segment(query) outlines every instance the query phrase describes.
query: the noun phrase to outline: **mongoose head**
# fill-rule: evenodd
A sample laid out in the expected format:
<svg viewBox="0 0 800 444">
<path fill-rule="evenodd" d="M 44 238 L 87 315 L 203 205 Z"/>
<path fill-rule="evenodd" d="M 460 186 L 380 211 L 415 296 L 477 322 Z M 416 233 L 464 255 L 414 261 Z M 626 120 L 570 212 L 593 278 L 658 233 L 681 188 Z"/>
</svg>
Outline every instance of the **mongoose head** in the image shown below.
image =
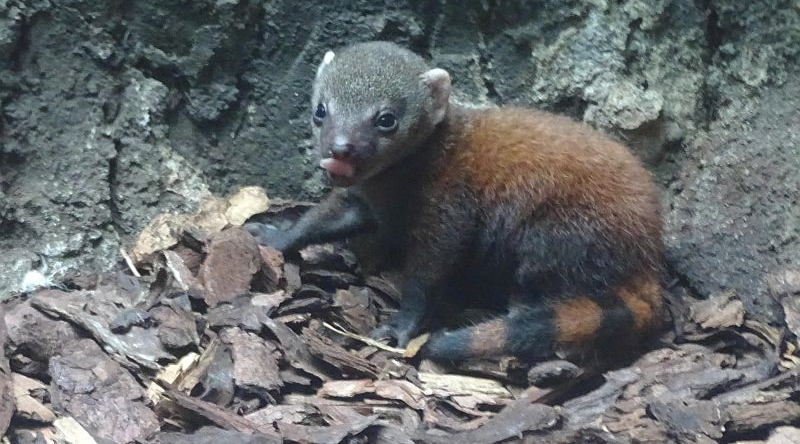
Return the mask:
<svg viewBox="0 0 800 444">
<path fill-rule="evenodd" d="M 444 120 L 447 111 L 450 88 L 450 75 L 442 69 L 429 69 L 422 57 L 392 43 L 382 42 L 371 42 L 353 45 L 337 53 L 331 52 L 326 53 L 317 71 L 312 96 L 312 123 L 314 138 L 321 156 L 320 164 L 327 172 L 335 186 L 348 186 L 359 183 L 374 176 L 418 149 L 430 137 L 436 126 Z"/>
</svg>

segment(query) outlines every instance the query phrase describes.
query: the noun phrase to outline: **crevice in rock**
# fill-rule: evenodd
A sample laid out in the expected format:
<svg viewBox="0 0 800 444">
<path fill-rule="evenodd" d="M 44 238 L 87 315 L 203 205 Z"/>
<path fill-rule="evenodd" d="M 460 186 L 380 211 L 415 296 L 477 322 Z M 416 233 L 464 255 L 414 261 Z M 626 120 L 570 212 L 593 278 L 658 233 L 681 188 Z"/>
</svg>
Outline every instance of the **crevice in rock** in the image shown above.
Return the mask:
<svg viewBox="0 0 800 444">
<path fill-rule="evenodd" d="M 719 28 L 718 14 L 712 0 L 703 0 L 703 7 L 706 12 L 705 32 L 706 42 L 706 50 L 703 58 L 706 69 L 701 95 L 702 128 L 707 131 L 710 129 L 711 123 L 717 120 L 718 116 L 718 97 L 714 88 L 709 82 L 709 73 L 717 55 L 723 39 L 723 31 Z"/>
<path fill-rule="evenodd" d="M 686 156 L 684 148 L 685 139 L 681 138 L 676 140 L 666 142 L 663 149 L 663 155 L 660 161 L 654 166 L 653 170 L 658 178 L 663 190 L 662 194 L 666 195 L 668 194 L 672 196 L 681 194 L 683 190 L 681 187 L 673 187 L 673 184 L 680 181 L 679 173 L 681 168 L 681 162 Z"/>
<path fill-rule="evenodd" d="M 708 53 L 710 57 L 717 53 L 722 43 L 722 37 L 723 33 L 719 25 L 719 19 L 717 11 L 712 0 L 706 0 L 706 7 L 707 12 L 706 21 L 706 25 L 705 29 L 708 48 Z"/>
<path fill-rule="evenodd" d="M 223 114 L 222 118 L 224 119 L 226 115 L 231 119 L 237 119 L 234 125 L 233 136 L 238 137 L 242 129 L 247 124 L 247 114 L 245 108 L 253 90 L 253 85 L 246 79 L 248 71 L 251 69 L 251 62 L 258 59 L 264 43 L 263 39 L 264 31 L 263 25 L 266 14 L 264 7 L 259 9 L 258 17 L 254 17 L 251 23 L 253 27 L 251 34 L 255 36 L 257 43 L 253 44 L 247 58 L 250 62 L 242 64 L 240 69 L 235 75 L 237 92 L 236 99 Z"/>
<path fill-rule="evenodd" d="M 156 66 L 151 64 L 149 60 L 142 59 L 133 64 L 134 68 L 142 72 L 145 76 L 156 80 L 168 87 L 170 89 L 179 91 L 187 95 L 191 85 L 187 76 L 176 66 Z"/>
<path fill-rule="evenodd" d="M 480 32 L 479 56 L 478 60 L 481 79 L 486 90 L 487 98 L 498 104 L 503 104 L 504 100 L 495 85 L 492 74 L 491 66 L 492 54 L 488 51 L 484 42 L 484 33 Z"/>
<path fill-rule="evenodd" d="M 677 270 L 673 263 L 673 259 L 667 258 L 666 261 L 666 275 L 674 278 L 678 282 L 672 287 L 681 287 L 687 290 L 689 295 L 695 298 L 701 299 L 705 299 L 709 296 L 698 289 L 686 275 Z"/>
<path fill-rule="evenodd" d="M 496 16 L 498 5 L 494 2 L 487 2 L 483 4 L 484 10 L 484 14 L 479 14 L 477 19 L 479 41 L 478 48 L 479 56 L 478 60 L 481 79 L 486 90 L 487 98 L 498 104 L 503 104 L 504 100 L 496 86 L 491 71 L 492 53 L 488 49 L 486 43 L 486 34 L 490 31 L 492 19 Z"/>
<path fill-rule="evenodd" d="M 2 234 L 1 238 L 10 239 L 14 239 L 18 237 L 16 233 L 23 232 L 24 228 L 23 224 L 18 221 L 11 219 L 6 219 L 0 216 L 0 234 Z"/>
<path fill-rule="evenodd" d="M 14 151 L 0 151 L 0 180 L 0 187 L 7 185 L 7 181 L 4 179 L 12 177 L 18 166 L 23 164 L 25 160 L 23 155 Z"/>
<path fill-rule="evenodd" d="M 714 87 L 709 83 L 708 72 L 706 72 L 703 85 L 700 92 L 701 110 L 702 115 L 703 115 L 700 123 L 703 130 L 708 131 L 710 130 L 712 122 L 716 121 L 718 117 L 718 97 Z"/>
<path fill-rule="evenodd" d="M 122 219 L 122 214 L 117 200 L 118 188 L 118 162 L 122 149 L 122 143 L 118 140 L 113 140 L 116 155 L 109 160 L 108 174 L 109 194 L 108 204 L 111 215 L 111 225 L 119 236 L 122 236 L 125 232 L 120 222 Z"/>
<path fill-rule="evenodd" d="M 741 442 L 767 442 L 772 430 L 771 428 L 762 428 L 744 433 L 729 433 L 720 438 L 720 443 L 725 444 Z"/>
<path fill-rule="evenodd" d="M 631 47 L 636 33 L 640 30 L 642 22 L 642 18 L 638 18 L 630 23 L 623 52 L 624 62 L 624 66 L 623 73 L 627 75 L 631 75 L 631 67 L 639 54 L 632 50 Z"/>
<path fill-rule="evenodd" d="M 31 45 L 31 35 L 32 23 L 36 15 L 29 17 L 21 16 L 19 23 L 19 34 L 17 42 L 10 56 L 9 65 L 13 71 L 20 71 L 24 69 L 26 57 Z"/>
<path fill-rule="evenodd" d="M 581 97 L 582 96 L 568 96 L 562 97 L 557 101 L 551 105 L 545 105 L 541 107 L 545 110 L 559 114 L 568 115 L 580 120 L 582 120 L 585 113 L 590 103 L 590 102 Z"/>
<path fill-rule="evenodd" d="M 435 40 L 439 34 L 446 17 L 445 10 L 446 10 L 447 0 L 440 0 L 435 2 L 421 2 L 422 8 L 417 13 L 423 18 L 424 28 L 418 47 L 413 48 L 421 53 L 430 57 L 432 49 L 436 44 Z"/>
</svg>

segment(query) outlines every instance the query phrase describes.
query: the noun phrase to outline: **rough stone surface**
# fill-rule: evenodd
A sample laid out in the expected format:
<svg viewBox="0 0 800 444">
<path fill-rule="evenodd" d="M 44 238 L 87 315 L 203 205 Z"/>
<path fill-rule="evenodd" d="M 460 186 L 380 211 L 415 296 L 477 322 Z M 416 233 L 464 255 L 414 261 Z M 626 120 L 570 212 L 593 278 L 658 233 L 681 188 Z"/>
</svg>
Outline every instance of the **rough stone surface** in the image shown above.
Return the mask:
<svg viewBox="0 0 800 444">
<path fill-rule="evenodd" d="M 800 50 L 800 8 L 795 0 L 738 1 L 734 0 L 581 0 L 491 1 L 477 2 L 401 0 L 386 4 L 360 0 L 350 2 L 218 0 L 163 2 L 0 0 L 0 251 L 0 298 L 19 291 L 24 274 L 35 267 L 54 280 L 103 268 L 118 259 L 118 251 L 155 213 L 191 210 L 207 189 L 222 195 L 241 185 L 264 185 L 271 196 L 315 198 L 323 191 L 308 144 L 308 91 L 314 68 L 325 50 L 355 41 L 385 38 L 409 46 L 452 73 L 457 99 L 470 103 L 529 105 L 564 113 L 606 130 L 625 141 L 651 164 L 665 188 L 665 205 L 673 266 L 702 295 L 725 287 L 755 294 L 742 296 L 744 302 L 762 296 L 761 276 L 776 266 L 789 265 L 796 243 L 791 234 L 793 213 L 785 214 L 790 197 L 754 198 L 761 192 L 778 192 L 773 166 L 785 178 L 798 177 L 791 144 L 775 145 L 791 122 L 784 116 L 760 117 L 762 97 L 789 97 L 785 83 L 797 75 Z M 725 228 L 748 239 L 735 242 L 714 237 L 725 217 L 746 220 Z M 748 185 L 726 194 L 710 171 Z M 744 182 L 733 173 L 745 163 L 753 163 Z M 759 152 L 757 139 L 777 141 Z"/>
<path fill-rule="evenodd" d="M 700 292 L 706 294 L 731 289 L 742 295 L 749 312 L 760 314 L 770 319 L 781 318 L 782 312 L 777 300 L 769 298 L 768 277 L 800 268 L 800 81 L 793 80 L 785 85 L 766 94 L 747 125 L 733 130 L 717 130 L 711 133 L 710 150 L 693 152 L 680 180 L 680 193 L 674 196 L 668 219 L 669 231 L 667 238 L 674 266 Z"/>
</svg>

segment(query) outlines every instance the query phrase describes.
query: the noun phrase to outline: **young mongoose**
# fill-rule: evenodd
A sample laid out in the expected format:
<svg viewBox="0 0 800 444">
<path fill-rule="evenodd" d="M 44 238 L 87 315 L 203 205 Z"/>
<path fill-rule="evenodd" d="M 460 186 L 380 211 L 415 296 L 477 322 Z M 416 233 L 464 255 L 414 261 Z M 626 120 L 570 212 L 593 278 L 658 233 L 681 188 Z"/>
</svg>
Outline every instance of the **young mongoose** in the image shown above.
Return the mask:
<svg viewBox="0 0 800 444">
<path fill-rule="evenodd" d="M 437 297 L 459 298 L 469 288 L 482 288 L 484 298 L 505 306 L 505 315 L 459 329 L 434 331 L 420 353 L 426 358 L 448 361 L 505 354 L 536 360 L 559 352 L 570 353 L 628 348 L 660 326 L 662 302 L 659 274 L 662 255 L 661 224 L 658 199 L 650 176 L 628 149 L 581 123 L 548 113 L 521 108 L 467 109 L 450 102 L 451 80 L 446 70 L 428 68 L 422 57 L 389 42 L 359 43 L 334 54 L 328 51 L 317 71 L 312 94 L 312 127 L 323 167 L 335 188 L 329 197 L 298 220 L 290 230 L 278 231 L 261 224 L 246 225 L 260 242 L 284 251 L 371 231 L 382 241 L 382 251 L 400 264 L 402 303 L 398 312 L 371 336 L 391 339 L 403 347 L 422 327 Z"/>
</svg>

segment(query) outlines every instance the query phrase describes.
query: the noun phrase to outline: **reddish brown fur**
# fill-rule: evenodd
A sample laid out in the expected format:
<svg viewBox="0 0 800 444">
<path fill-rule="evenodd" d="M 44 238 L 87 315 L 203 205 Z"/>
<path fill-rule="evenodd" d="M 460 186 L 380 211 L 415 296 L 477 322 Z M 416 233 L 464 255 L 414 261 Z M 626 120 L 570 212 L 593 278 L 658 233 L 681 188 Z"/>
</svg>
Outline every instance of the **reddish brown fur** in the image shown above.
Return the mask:
<svg viewBox="0 0 800 444">
<path fill-rule="evenodd" d="M 586 126 L 564 117 L 527 109 L 501 108 L 476 113 L 460 132 L 452 134 L 450 142 L 454 154 L 443 171 L 448 175 L 464 175 L 476 190 L 480 190 L 486 203 L 497 205 L 501 202 L 514 205 L 524 205 L 532 211 L 546 199 L 551 208 L 579 208 L 618 230 L 622 235 L 638 237 L 645 242 L 660 238 L 659 207 L 649 174 L 626 148 Z M 520 216 L 528 216 L 530 212 L 521 212 Z"/>
<path fill-rule="evenodd" d="M 556 341 L 561 350 L 574 350 L 583 348 L 592 343 L 603 320 L 603 313 L 601 308 L 597 303 L 583 296 L 557 304 L 554 308 L 555 313 Z"/>
<path fill-rule="evenodd" d="M 661 312 L 662 304 L 661 289 L 657 279 L 651 276 L 641 276 L 622 286 L 615 291 L 617 295 L 632 314 L 636 332 L 642 334 L 650 333 L 659 327 L 661 323 Z"/>
<path fill-rule="evenodd" d="M 464 121 L 455 120 L 445 142 L 448 153 L 433 186 L 432 199 L 439 193 L 447 194 L 466 181 L 471 190 L 479 190 L 480 205 L 493 209 L 502 204 L 515 210 L 507 213 L 517 217 L 516 223 L 522 223 L 546 203 L 545 211 L 560 211 L 562 220 L 577 217 L 590 218 L 603 224 L 614 237 L 641 245 L 651 253 L 644 257 L 657 261 L 661 255 L 661 227 L 659 205 L 650 175 L 628 149 L 604 135 L 568 118 L 527 109 L 503 108 L 469 114 Z M 656 330 L 661 323 L 661 294 L 654 263 L 644 263 L 641 275 L 612 290 L 632 316 L 633 329 L 623 328 L 618 333 L 645 335 Z M 591 297 L 578 296 L 554 305 L 557 348 L 576 351 L 593 345 L 604 318 L 604 311 Z M 502 349 L 500 336 L 508 331 L 504 321 L 482 324 L 472 339 L 471 348 L 477 357 L 495 354 Z"/>
</svg>

